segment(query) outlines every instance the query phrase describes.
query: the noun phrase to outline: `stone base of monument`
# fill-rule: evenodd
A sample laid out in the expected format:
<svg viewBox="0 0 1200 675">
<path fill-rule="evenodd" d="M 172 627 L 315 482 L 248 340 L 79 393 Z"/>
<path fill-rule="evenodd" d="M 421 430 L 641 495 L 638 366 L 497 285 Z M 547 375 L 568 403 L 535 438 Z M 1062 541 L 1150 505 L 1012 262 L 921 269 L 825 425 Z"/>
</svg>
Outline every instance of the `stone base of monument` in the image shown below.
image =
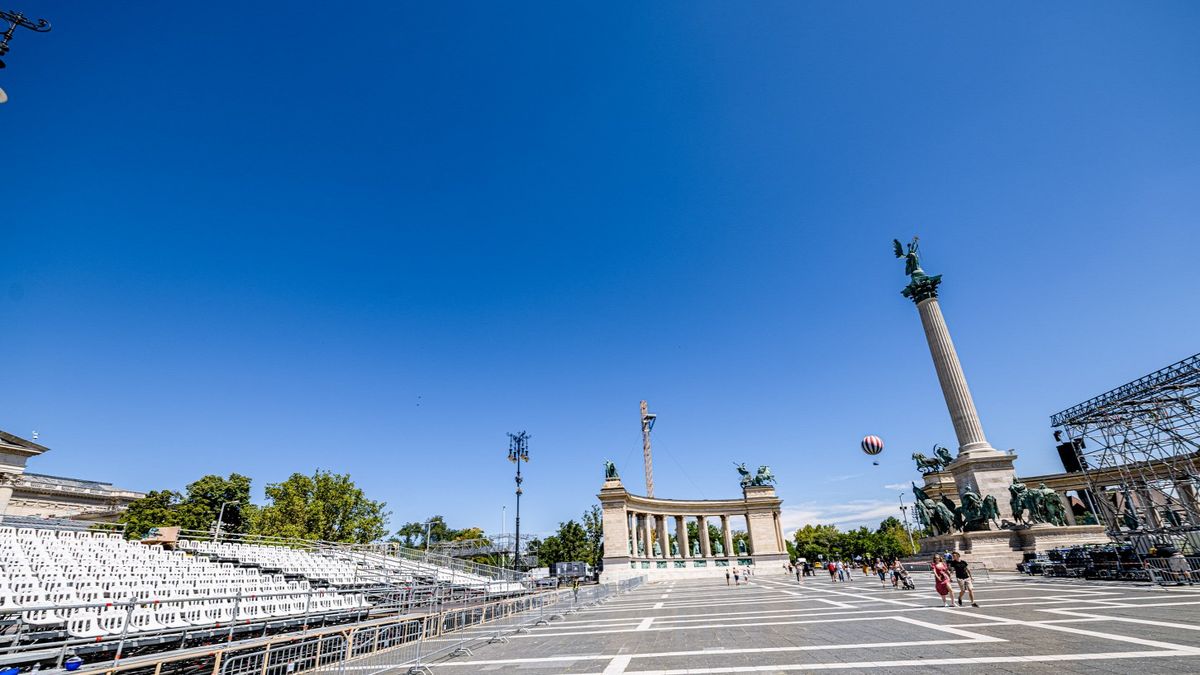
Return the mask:
<svg viewBox="0 0 1200 675">
<path fill-rule="evenodd" d="M 1034 524 L 1008 529 L 979 531 L 922 538 L 919 542 L 921 556 L 957 551 L 962 552 L 968 561 L 984 563 L 990 570 L 1005 571 L 1016 571 L 1016 565 L 1023 561 L 1025 552 L 1046 551 L 1054 548 L 1095 544 L 1105 544 L 1111 541 L 1102 525 L 1058 526 L 1047 524 Z"/>
<path fill-rule="evenodd" d="M 724 580 L 725 572 L 749 567 L 756 576 L 787 575 L 785 567 L 789 560 L 786 554 L 754 555 L 699 559 L 648 560 L 633 558 L 605 559 L 600 581 L 608 583 L 638 577 L 646 577 L 647 581 L 653 581 L 706 578 Z"/>
</svg>

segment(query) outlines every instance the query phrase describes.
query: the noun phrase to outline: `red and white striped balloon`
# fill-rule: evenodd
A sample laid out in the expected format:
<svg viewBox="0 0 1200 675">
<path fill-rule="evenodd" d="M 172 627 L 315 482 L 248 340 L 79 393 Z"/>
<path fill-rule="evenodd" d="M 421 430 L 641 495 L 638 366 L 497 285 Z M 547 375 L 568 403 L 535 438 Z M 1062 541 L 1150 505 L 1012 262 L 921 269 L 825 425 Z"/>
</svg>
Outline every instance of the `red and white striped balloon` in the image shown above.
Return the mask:
<svg viewBox="0 0 1200 675">
<path fill-rule="evenodd" d="M 874 456 L 880 454 L 884 447 L 883 441 L 880 437 L 873 435 L 868 435 L 863 438 L 861 442 L 861 447 L 864 453 Z"/>
</svg>

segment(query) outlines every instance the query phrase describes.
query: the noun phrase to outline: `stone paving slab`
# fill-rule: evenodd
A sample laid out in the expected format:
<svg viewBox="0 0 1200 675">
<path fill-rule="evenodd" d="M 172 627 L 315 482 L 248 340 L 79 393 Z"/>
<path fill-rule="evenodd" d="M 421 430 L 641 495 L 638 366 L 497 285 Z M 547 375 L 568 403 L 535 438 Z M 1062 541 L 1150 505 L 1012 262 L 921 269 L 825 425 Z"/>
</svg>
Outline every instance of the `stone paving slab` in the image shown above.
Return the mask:
<svg viewBox="0 0 1200 675">
<path fill-rule="evenodd" d="M 1088 583 L 1009 577 L 976 584 L 979 607 L 943 608 L 927 580 L 918 579 L 918 591 L 899 591 L 868 578 L 837 584 L 819 576 L 797 583 L 793 577 L 753 577 L 748 585 L 727 588 L 723 578 L 651 583 L 624 596 L 536 628 L 526 635 L 509 635 L 509 643 L 478 646 L 472 655 L 433 663 L 432 670 L 443 675 L 485 672 L 685 675 L 691 673 L 784 673 L 826 670 L 899 673 L 960 672 L 1019 673 L 1200 672 L 1200 589 L 1191 586 L 1165 590 L 1103 582 Z"/>
</svg>

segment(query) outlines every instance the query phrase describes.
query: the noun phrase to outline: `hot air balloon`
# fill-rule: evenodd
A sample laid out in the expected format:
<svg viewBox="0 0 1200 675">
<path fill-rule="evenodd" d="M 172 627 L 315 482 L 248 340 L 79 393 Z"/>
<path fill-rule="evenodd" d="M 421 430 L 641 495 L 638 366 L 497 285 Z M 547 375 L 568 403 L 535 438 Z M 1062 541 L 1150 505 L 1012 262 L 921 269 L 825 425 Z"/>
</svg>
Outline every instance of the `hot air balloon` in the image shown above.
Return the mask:
<svg viewBox="0 0 1200 675">
<path fill-rule="evenodd" d="M 861 448 L 866 455 L 877 456 L 882 452 L 884 445 L 883 441 L 880 437 L 873 435 L 868 435 L 863 438 L 861 442 Z M 878 460 L 872 463 L 877 466 L 879 465 Z"/>
</svg>

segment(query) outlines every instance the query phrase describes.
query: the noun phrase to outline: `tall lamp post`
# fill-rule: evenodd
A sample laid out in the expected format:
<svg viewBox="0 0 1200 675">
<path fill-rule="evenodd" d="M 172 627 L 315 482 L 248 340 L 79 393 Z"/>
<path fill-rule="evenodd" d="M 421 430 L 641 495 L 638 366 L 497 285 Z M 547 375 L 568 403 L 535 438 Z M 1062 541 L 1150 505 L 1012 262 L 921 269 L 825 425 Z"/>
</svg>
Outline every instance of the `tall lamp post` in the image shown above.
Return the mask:
<svg viewBox="0 0 1200 675">
<path fill-rule="evenodd" d="M 51 30 L 51 24 L 44 19 L 33 20 L 29 19 L 19 12 L 0 10 L 0 19 L 8 23 L 8 27 L 0 36 L 0 69 L 6 67 L 3 57 L 9 52 L 9 43 L 14 36 L 17 27 L 22 27 L 35 32 L 47 32 Z M 0 103 L 5 103 L 8 99 L 6 93 L 0 88 Z"/>
<path fill-rule="evenodd" d="M 914 553 L 916 552 L 916 548 L 907 514 L 908 506 L 904 504 L 903 493 L 899 494 L 900 507 L 902 514 L 904 525 L 910 541 L 910 546 Z"/>
<path fill-rule="evenodd" d="M 216 524 L 214 536 L 214 542 L 219 541 L 222 532 L 223 524 L 223 516 L 225 511 L 225 507 L 232 504 L 237 504 L 237 501 L 226 501 L 221 504 L 218 517 Z"/>
<path fill-rule="evenodd" d="M 524 430 L 515 434 L 511 433 L 507 434 L 510 442 L 508 454 L 509 461 L 516 464 L 516 474 L 515 478 L 516 486 L 515 538 L 514 543 L 514 571 L 519 570 L 520 558 L 520 498 L 523 492 L 522 486 L 523 480 L 521 473 L 521 462 L 529 462 L 527 443 L 529 436 Z"/>
</svg>

